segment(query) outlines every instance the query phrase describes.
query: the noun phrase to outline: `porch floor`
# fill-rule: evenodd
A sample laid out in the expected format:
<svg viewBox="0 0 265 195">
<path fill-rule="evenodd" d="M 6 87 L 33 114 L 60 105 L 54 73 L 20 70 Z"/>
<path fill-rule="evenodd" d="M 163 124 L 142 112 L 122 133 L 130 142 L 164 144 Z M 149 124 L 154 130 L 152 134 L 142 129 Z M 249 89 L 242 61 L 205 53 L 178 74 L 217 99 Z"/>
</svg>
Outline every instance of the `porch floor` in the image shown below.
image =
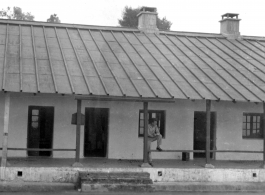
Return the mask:
<svg viewBox="0 0 265 195">
<path fill-rule="evenodd" d="M 7 162 L 11 163 L 9 167 L 69 167 L 73 164 L 75 159 L 71 158 L 43 158 L 38 157 L 16 158 L 10 157 Z M 142 160 L 129 160 L 98 158 L 86 158 L 80 159 L 80 163 L 82 163 L 85 168 L 137 168 L 142 164 Z M 205 159 L 196 159 L 187 161 L 177 160 L 168 160 L 154 159 L 153 164 L 155 168 L 204 168 L 205 164 Z M 237 169 L 256 169 L 261 168 L 263 161 L 233 161 L 215 160 L 211 160 L 211 164 L 216 168 Z"/>
</svg>

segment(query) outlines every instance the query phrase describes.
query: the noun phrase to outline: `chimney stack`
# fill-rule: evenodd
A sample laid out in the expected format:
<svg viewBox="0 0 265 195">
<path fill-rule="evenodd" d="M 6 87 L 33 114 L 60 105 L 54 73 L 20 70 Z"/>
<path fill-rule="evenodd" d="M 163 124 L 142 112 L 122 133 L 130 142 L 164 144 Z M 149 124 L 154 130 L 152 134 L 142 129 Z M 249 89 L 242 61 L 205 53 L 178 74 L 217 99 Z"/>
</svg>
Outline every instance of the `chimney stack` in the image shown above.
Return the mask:
<svg viewBox="0 0 265 195">
<path fill-rule="evenodd" d="M 240 39 L 239 25 L 240 19 L 238 19 L 238 15 L 240 14 L 229 13 L 225 13 L 227 14 L 222 15 L 222 20 L 220 22 L 221 27 L 220 28 L 220 33 L 225 36 L 229 39 Z"/>
<path fill-rule="evenodd" d="M 157 17 L 157 9 L 153 7 L 143 7 L 140 9 L 140 13 L 137 15 L 138 19 L 138 29 L 146 33 L 157 33 L 159 31 L 157 27 L 156 21 Z"/>
</svg>

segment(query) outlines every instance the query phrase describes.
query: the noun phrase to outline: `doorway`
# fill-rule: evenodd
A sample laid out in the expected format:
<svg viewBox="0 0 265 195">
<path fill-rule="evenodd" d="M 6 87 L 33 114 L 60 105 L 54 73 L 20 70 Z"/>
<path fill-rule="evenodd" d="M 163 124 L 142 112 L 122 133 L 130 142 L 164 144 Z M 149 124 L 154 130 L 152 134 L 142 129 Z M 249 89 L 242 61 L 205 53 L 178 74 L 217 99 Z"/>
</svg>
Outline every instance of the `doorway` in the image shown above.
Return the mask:
<svg viewBox="0 0 265 195">
<path fill-rule="evenodd" d="M 29 106 L 28 113 L 28 136 L 27 147 L 30 148 L 46 149 L 50 149 L 52 148 L 53 140 L 53 134 L 54 112 L 54 107 L 33 106 Z M 51 156 L 53 152 L 49 151 L 28 151 L 28 156 Z"/>
<path fill-rule="evenodd" d="M 194 111 L 194 150 L 206 150 L 206 112 L 200 112 L 196 111 L 195 113 Z M 215 112 L 211 112 L 210 131 L 210 148 L 212 151 L 215 147 L 216 133 L 216 114 Z M 194 152 L 194 158 L 205 158 L 207 154 L 203 153 L 198 153 Z M 210 158 L 212 158 L 214 157 L 213 153 L 210 153 Z"/>
<path fill-rule="evenodd" d="M 84 156 L 87 157 L 106 157 L 107 153 L 108 128 L 109 113 L 109 109 L 107 108 L 86 108 L 85 111 L 85 120 L 84 151 Z"/>
</svg>

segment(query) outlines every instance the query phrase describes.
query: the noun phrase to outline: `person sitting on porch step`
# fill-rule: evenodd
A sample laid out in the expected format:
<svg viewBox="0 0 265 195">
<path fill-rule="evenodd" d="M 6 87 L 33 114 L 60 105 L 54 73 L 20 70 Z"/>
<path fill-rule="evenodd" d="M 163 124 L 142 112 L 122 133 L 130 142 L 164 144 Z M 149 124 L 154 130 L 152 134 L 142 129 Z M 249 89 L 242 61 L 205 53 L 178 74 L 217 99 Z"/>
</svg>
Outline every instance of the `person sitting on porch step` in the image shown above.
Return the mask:
<svg viewBox="0 0 265 195">
<path fill-rule="evenodd" d="M 157 125 L 157 120 L 153 118 L 150 120 L 150 124 L 148 126 L 148 150 L 152 149 L 151 148 L 151 142 L 158 140 L 157 141 L 157 148 L 155 148 L 159 151 L 162 151 L 161 147 L 160 147 L 162 143 L 162 135 L 160 133 L 159 129 Z M 151 152 L 149 152 L 149 163 L 152 167 L 152 161 Z"/>
</svg>

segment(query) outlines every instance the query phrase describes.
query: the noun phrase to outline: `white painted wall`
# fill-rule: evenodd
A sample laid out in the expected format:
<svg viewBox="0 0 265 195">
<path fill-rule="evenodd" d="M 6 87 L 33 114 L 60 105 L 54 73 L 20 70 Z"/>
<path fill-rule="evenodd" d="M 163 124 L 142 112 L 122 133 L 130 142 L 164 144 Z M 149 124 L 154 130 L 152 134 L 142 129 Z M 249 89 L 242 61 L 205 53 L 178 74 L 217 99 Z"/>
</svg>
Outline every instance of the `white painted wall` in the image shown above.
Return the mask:
<svg viewBox="0 0 265 195">
<path fill-rule="evenodd" d="M 73 96 L 49 95 L 38 94 L 37 97 L 31 94 L 11 93 L 11 100 L 9 135 L 8 141 L 9 143 L 8 147 L 26 148 L 27 144 L 28 106 L 55 106 L 54 121 L 54 133 L 53 148 L 75 148 L 75 125 L 71 125 L 71 115 L 76 112 L 76 101 Z M 143 108 L 143 103 L 125 102 L 112 102 L 82 101 L 82 113 L 85 113 L 85 107 L 96 107 L 109 108 L 110 115 L 109 118 L 109 133 L 108 158 L 123 159 L 143 159 L 143 138 L 138 138 L 138 124 L 139 110 Z M 222 150 L 263 150 L 263 139 L 242 139 L 242 120 L 243 112 L 262 112 L 262 104 L 246 103 L 216 102 L 212 102 L 212 111 L 217 112 L 217 149 Z M 162 148 L 167 149 L 193 149 L 193 119 L 194 111 L 205 111 L 205 101 L 178 100 L 176 103 L 149 103 L 149 109 L 166 111 L 166 136 L 163 140 Z M 222 153 L 217 153 L 217 159 L 221 160 L 262 160 L 262 154 L 244 154 Z M 4 93 L 0 94 L 0 144 L 2 145 L 3 120 L 4 108 Z M 181 153 L 154 153 L 152 158 L 169 159 L 181 159 Z M 75 152 L 53 152 L 53 157 L 58 158 L 75 158 Z M 26 157 L 27 155 L 26 151 L 9 151 L 7 156 Z M 81 158 L 83 156 L 84 128 L 82 125 L 81 132 Z M 156 148 L 156 143 L 152 143 L 152 148 Z"/>
</svg>

